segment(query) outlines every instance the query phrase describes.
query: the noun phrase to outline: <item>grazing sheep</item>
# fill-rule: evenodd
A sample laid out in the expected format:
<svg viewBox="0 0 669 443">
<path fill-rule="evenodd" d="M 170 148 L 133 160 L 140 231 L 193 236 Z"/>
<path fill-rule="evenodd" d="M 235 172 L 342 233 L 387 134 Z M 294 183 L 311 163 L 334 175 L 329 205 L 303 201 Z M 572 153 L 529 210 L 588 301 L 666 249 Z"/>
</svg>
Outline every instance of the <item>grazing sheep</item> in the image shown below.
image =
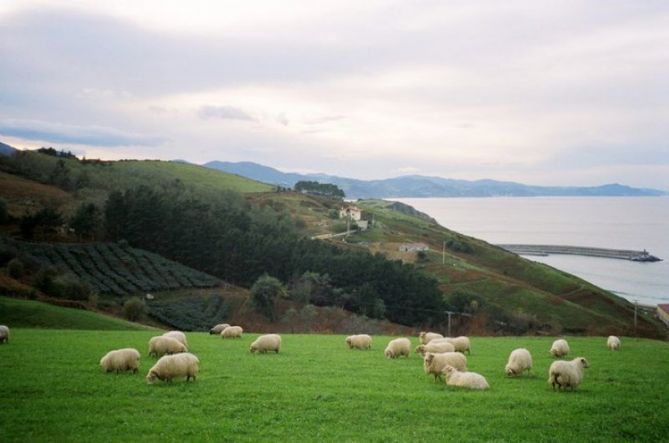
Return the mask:
<svg viewBox="0 0 669 443">
<path fill-rule="evenodd" d="M 281 336 L 277 334 L 267 334 L 258 337 L 250 346 L 250 352 L 254 353 L 257 352 L 264 353 L 270 351 L 274 351 L 275 353 L 279 353 L 281 346 Z"/>
<path fill-rule="evenodd" d="M 508 362 L 505 368 L 506 376 L 514 376 L 521 375 L 526 369 L 529 375 L 532 365 L 532 358 L 530 353 L 527 349 L 523 348 L 519 348 L 512 351 L 509 357 Z"/>
<path fill-rule="evenodd" d="M 469 338 L 465 336 L 460 336 L 455 338 L 444 338 L 444 341 L 451 343 L 454 347 L 456 352 L 467 353 L 471 356 L 471 347 Z"/>
<path fill-rule="evenodd" d="M 619 338 L 616 336 L 609 336 L 607 340 L 607 346 L 609 350 L 619 350 L 621 346 L 621 342 Z"/>
<path fill-rule="evenodd" d="M 0 343 L 8 343 L 9 341 L 10 331 L 8 327 L 4 325 L 0 325 Z"/>
<path fill-rule="evenodd" d="M 100 361 L 100 366 L 104 372 L 110 372 L 115 371 L 116 373 L 126 371 L 132 370 L 133 374 L 137 372 L 139 365 L 140 354 L 139 351 L 133 348 L 122 348 L 124 349 L 113 350 L 107 353 Z"/>
<path fill-rule="evenodd" d="M 154 336 L 149 341 L 149 350 L 148 354 L 153 356 L 160 357 L 166 354 L 173 354 L 187 352 L 188 350 L 185 345 L 172 337 L 162 336 Z"/>
<path fill-rule="evenodd" d="M 431 340 L 428 344 L 420 345 L 415 348 L 416 353 L 418 353 L 424 356 L 426 352 L 436 353 L 455 352 L 455 347 L 449 342 L 441 340 Z"/>
<path fill-rule="evenodd" d="M 389 342 L 383 354 L 388 358 L 397 358 L 403 355 L 406 357 L 409 357 L 411 344 L 410 340 L 407 338 L 397 338 Z"/>
<path fill-rule="evenodd" d="M 490 387 L 485 377 L 480 374 L 473 372 L 462 372 L 450 365 L 446 365 L 442 371 L 446 380 L 446 385 L 453 386 L 476 390 L 484 390 Z"/>
<path fill-rule="evenodd" d="M 350 349 L 371 349 L 372 343 L 372 337 L 366 334 L 360 334 L 358 335 L 353 335 L 346 338 L 346 342 Z"/>
<path fill-rule="evenodd" d="M 238 326 L 227 326 L 220 334 L 222 338 L 241 338 L 242 336 L 243 331 L 242 327 Z"/>
<path fill-rule="evenodd" d="M 467 360 L 464 354 L 458 352 L 432 353 L 429 352 L 424 355 L 424 362 L 423 364 L 425 373 L 434 375 L 435 381 L 442 373 L 444 368 L 449 365 L 463 371 L 467 371 Z"/>
<path fill-rule="evenodd" d="M 558 392 L 561 388 L 566 390 L 569 387 L 572 391 L 582 382 L 584 375 L 584 369 L 590 367 L 586 359 L 582 357 L 578 357 L 570 361 L 559 360 L 552 363 L 549 369 L 549 377 L 548 381 L 552 386 L 554 391 L 557 384 Z"/>
<path fill-rule="evenodd" d="M 570 350 L 569 346 L 566 340 L 562 339 L 558 339 L 553 342 L 551 347 L 550 352 L 554 357 L 562 357 L 568 354 Z"/>
<path fill-rule="evenodd" d="M 210 334 L 211 335 L 215 335 L 213 334 L 219 335 L 225 328 L 230 326 L 229 324 L 225 323 L 220 323 L 222 324 L 218 324 L 211 328 L 209 332 Z"/>
<path fill-rule="evenodd" d="M 421 344 L 428 344 L 431 340 L 435 339 L 444 338 L 443 335 L 442 335 L 438 333 L 421 331 L 419 335 L 419 340 Z"/>
<path fill-rule="evenodd" d="M 164 332 L 163 336 L 170 337 L 175 339 L 180 342 L 188 349 L 188 345 L 187 341 L 186 336 L 183 332 L 179 331 L 169 331 L 165 333 Z"/>
<path fill-rule="evenodd" d="M 157 378 L 162 381 L 171 382 L 173 378 L 186 377 L 186 381 L 192 378 L 194 382 L 198 373 L 198 367 L 199 359 L 194 355 L 190 353 L 182 353 L 173 355 L 166 355 L 160 358 L 156 363 L 149 371 L 146 378 L 148 384 L 153 384 Z"/>
</svg>

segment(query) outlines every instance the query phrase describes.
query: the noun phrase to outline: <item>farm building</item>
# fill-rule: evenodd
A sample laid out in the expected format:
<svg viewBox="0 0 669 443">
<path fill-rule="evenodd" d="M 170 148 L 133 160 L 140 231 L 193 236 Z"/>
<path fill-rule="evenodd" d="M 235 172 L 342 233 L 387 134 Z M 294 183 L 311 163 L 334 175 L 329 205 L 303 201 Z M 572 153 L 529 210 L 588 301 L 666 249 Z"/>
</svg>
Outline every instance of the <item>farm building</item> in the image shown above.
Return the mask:
<svg viewBox="0 0 669 443">
<path fill-rule="evenodd" d="M 361 220 L 362 218 L 362 211 L 356 206 L 348 206 L 346 207 L 342 207 L 340 210 L 340 218 L 347 218 L 349 217 L 356 222 Z"/>
<path fill-rule="evenodd" d="M 428 251 L 430 247 L 426 244 L 421 242 L 416 242 L 418 243 L 404 243 L 399 246 L 399 251 L 404 252 L 411 252 Z"/>
<path fill-rule="evenodd" d="M 657 317 L 666 325 L 669 326 L 669 304 L 658 304 L 656 312 Z"/>
</svg>

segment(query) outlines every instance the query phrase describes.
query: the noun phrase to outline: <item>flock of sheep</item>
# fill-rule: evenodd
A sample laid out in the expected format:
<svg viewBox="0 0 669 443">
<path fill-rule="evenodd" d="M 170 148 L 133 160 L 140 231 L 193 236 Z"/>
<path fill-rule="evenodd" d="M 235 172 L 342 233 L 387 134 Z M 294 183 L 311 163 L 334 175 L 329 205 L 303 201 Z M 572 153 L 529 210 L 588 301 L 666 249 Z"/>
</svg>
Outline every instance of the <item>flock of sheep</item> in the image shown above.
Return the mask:
<svg viewBox="0 0 669 443">
<path fill-rule="evenodd" d="M 157 380 L 169 382 L 176 378 L 185 377 L 186 381 L 195 380 L 199 369 L 199 359 L 193 354 L 188 352 L 188 342 L 185 334 L 180 331 L 170 331 L 158 336 L 152 337 L 149 341 L 148 355 L 159 358 L 146 375 L 147 383 L 152 384 Z M 100 361 L 100 366 L 104 372 L 120 372 L 131 371 L 135 374 L 139 367 L 140 352 L 133 348 L 123 348 L 108 352 Z M 258 337 L 250 346 L 250 353 L 273 351 L 279 353 L 281 345 L 281 337 L 276 334 L 268 334 Z M 210 329 L 210 334 L 218 334 L 223 338 L 241 338 L 243 330 L 240 326 L 233 326 L 226 324 L 219 324 Z"/>
<path fill-rule="evenodd" d="M 490 387 L 486 379 L 483 375 L 467 370 L 467 358 L 464 353 L 471 355 L 471 347 L 469 338 L 464 336 L 454 338 L 444 337 L 440 334 L 432 332 L 420 332 L 419 339 L 421 344 L 415 348 L 415 352 L 423 355 L 423 367 L 426 374 L 434 376 L 435 380 L 443 376 L 447 385 L 477 390 L 484 390 Z M 570 361 L 558 360 L 553 362 L 550 367 L 548 383 L 556 390 L 574 389 L 582 382 L 585 368 L 589 367 L 587 360 L 581 356 Z M 525 371 L 530 372 L 532 368 L 532 356 L 526 348 L 517 348 L 510 353 L 505 369 L 506 375 L 511 377 L 522 375 Z M 398 338 L 390 341 L 385 349 L 384 354 L 387 358 L 409 357 L 411 344 L 409 338 Z M 347 336 L 346 342 L 350 348 L 368 350 L 372 345 L 372 337 L 366 334 Z M 555 358 L 563 357 L 569 353 L 569 345 L 565 339 L 557 339 L 552 344 L 550 352 Z M 619 350 L 621 343 L 617 336 L 609 336 L 607 340 L 607 347 L 611 350 Z"/>
<path fill-rule="evenodd" d="M 422 355 L 424 372 L 436 379 L 443 377 L 447 385 L 478 390 L 484 390 L 490 387 L 484 376 L 467 370 L 467 358 L 464 353 L 471 355 L 471 347 L 469 338 L 464 336 L 454 338 L 446 337 L 434 332 L 420 332 L 419 339 L 421 344 L 415 348 L 415 352 Z M 188 342 L 185 334 L 180 331 L 169 331 L 160 336 L 152 337 L 149 341 L 148 355 L 159 358 L 146 375 L 147 383 L 152 384 L 157 380 L 168 381 L 185 376 L 186 381 L 197 379 L 199 360 L 194 354 L 188 352 Z M 584 369 L 589 367 L 587 360 L 581 356 L 570 361 L 558 360 L 550 364 L 548 382 L 554 390 L 574 389 L 583 381 Z M 138 372 L 140 352 L 132 347 L 109 351 L 100 361 L 100 366 L 104 372 Z M 519 376 L 532 369 L 532 356 L 526 348 L 517 348 L 510 353 L 505 369 L 506 376 Z M 253 353 L 280 352 L 281 346 L 281 336 L 277 334 L 266 334 L 258 337 L 250 346 L 249 351 Z M 409 357 L 411 350 L 411 341 L 407 338 L 397 338 L 388 342 L 383 354 L 388 358 Z M 241 338 L 243 330 L 240 326 L 232 326 L 228 324 L 219 324 L 210 329 L 210 334 L 217 334 L 224 338 Z M 348 336 L 345 340 L 350 349 L 369 350 L 372 346 L 372 336 L 365 334 Z M 571 350 L 565 339 L 556 339 L 552 344 L 550 353 L 557 358 L 566 356 Z M 610 335 L 607 340 L 607 347 L 611 350 L 619 350 L 621 345 L 620 338 Z M 9 327 L 0 324 L 0 343 L 9 343 Z"/>
</svg>

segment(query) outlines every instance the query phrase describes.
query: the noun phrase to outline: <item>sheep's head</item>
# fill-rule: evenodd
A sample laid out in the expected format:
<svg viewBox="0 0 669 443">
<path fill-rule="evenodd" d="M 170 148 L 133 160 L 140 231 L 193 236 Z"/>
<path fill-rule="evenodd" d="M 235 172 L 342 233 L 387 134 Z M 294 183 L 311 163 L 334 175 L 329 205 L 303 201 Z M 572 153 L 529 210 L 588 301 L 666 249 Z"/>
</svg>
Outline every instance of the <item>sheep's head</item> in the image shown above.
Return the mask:
<svg viewBox="0 0 669 443">
<path fill-rule="evenodd" d="M 385 357 L 390 358 L 394 357 L 393 356 L 393 354 L 391 350 L 390 349 L 386 349 L 384 352 Z"/>
<path fill-rule="evenodd" d="M 589 363 L 588 362 L 585 358 L 581 357 L 577 357 L 579 358 L 577 359 L 579 363 L 583 368 L 587 368 L 589 367 Z"/>
<path fill-rule="evenodd" d="M 350 336 L 345 339 L 347 340 L 345 340 L 348 346 L 351 347 L 351 344 L 352 340 Z"/>
<path fill-rule="evenodd" d="M 508 365 L 507 365 L 505 369 L 507 377 L 508 376 L 515 376 L 516 374 L 515 370 Z"/>
<path fill-rule="evenodd" d="M 146 380 L 148 384 L 153 384 L 156 380 L 158 377 L 155 371 L 149 371 L 149 372 L 146 377 Z"/>
<path fill-rule="evenodd" d="M 430 353 L 426 353 L 425 355 L 424 353 L 424 360 L 428 365 L 431 364 L 434 358 L 434 354 Z"/>
<path fill-rule="evenodd" d="M 425 338 L 426 334 L 426 332 L 425 331 L 421 331 L 419 335 L 419 337 L 422 341 Z"/>
<path fill-rule="evenodd" d="M 424 345 L 420 345 L 416 347 L 415 352 L 420 354 L 423 355 L 424 355 L 425 351 L 425 347 Z"/>
<path fill-rule="evenodd" d="M 455 368 L 449 365 L 447 365 L 443 368 L 442 372 L 447 378 L 451 376 L 456 370 Z"/>
<path fill-rule="evenodd" d="M 255 353 L 257 350 L 256 346 L 253 344 L 251 344 L 249 350 L 251 353 Z"/>
</svg>

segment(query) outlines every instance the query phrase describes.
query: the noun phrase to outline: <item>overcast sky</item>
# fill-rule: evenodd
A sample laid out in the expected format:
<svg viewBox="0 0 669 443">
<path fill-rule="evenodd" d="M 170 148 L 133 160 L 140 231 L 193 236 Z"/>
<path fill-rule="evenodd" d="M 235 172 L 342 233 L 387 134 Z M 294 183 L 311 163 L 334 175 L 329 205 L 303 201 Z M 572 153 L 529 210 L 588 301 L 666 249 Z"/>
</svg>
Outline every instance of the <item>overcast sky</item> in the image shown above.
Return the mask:
<svg viewBox="0 0 669 443">
<path fill-rule="evenodd" d="M 365 179 L 417 174 L 468 179 L 491 178 L 541 185 L 591 185 L 615 182 L 669 190 L 669 1 L 574 1 L 441 1 L 308 0 L 230 1 L 63 1 L 1 0 L 0 11 L 0 140 L 21 148 L 57 147 L 90 157 L 109 159 L 130 158 L 184 159 L 198 164 L 213 160 L 254 161 L 286 171 L 320 172 Z"/>
</svg>

